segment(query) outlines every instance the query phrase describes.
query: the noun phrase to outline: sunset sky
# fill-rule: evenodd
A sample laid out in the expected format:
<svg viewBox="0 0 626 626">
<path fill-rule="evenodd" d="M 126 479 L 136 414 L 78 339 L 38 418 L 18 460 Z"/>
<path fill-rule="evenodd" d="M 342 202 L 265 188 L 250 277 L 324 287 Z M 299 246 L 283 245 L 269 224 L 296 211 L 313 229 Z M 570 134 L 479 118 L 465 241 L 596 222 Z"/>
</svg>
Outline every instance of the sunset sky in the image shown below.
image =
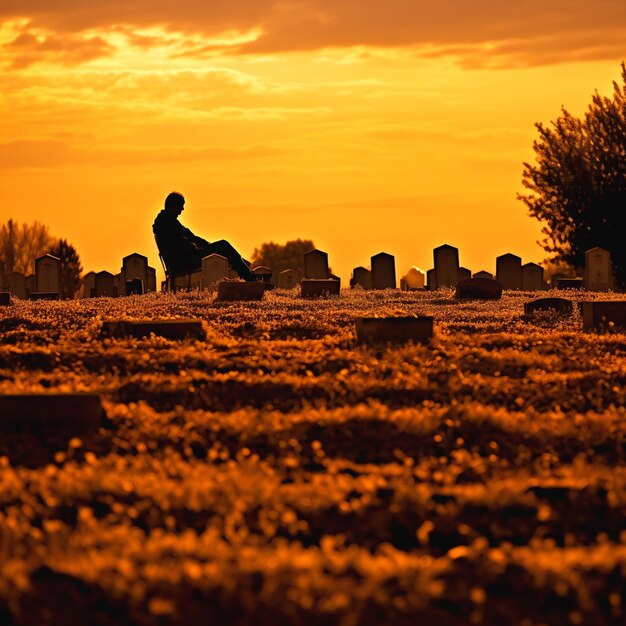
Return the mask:
<svg viewBox="0 0 626 626">
<path fill-rule="evenodd" d="M 594 90 L 609 94 L 626 54 L 626 2 L 622 0 L 390 0 L 375 2 L 371 0 L 107 0 L 0 0 L 0 220 L 41 221 L 76 245 L 86 270 L 118 271 L 123 256 L 136 250 L 160 268 L 150 225 L 170 190 L 182 191 L 188 200 L 181 221 L 208 240 L 227 239 L 247 256 L 264 241 L 310 238 L 330 255 L 331 268 L 347 281 L 352 267 L 369 264 L 370 256 L 383 250 L 395 255 L 399 275 L 411 266 L 432 267 L 432 248 L 446 242 L 460 247 L 461 264 L 473 270 L 494 270 L 496 255 L 512 251 L 527 261 L 541 261 L 540 228 L 520 201 L 522 162 L 533 158 L 534 122 L 556 119 L 563 104 L 576 115 L 584 112 Z"/>
</svg>

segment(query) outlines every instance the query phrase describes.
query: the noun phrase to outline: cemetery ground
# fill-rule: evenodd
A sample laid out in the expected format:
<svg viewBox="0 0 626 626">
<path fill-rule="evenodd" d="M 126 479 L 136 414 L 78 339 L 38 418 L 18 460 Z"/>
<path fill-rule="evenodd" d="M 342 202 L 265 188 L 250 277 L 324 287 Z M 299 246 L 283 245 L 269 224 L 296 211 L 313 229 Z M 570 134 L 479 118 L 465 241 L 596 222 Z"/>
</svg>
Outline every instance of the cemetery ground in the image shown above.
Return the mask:
<svg viewBox="0 0 626 626">
<path fill-rule="evenodd" d="M 18 301 L 0 309 L 0 393 L 97 392 L 103 399 L 102 428 L 79 436 L 71 431 L 0 433 L 0 623 L 9 625 L 84 624 L 237 624 L 241 625 L 480 624 L 623 624 L 626 620 L 626 493 L 625 434 L 626 335 L 585 333 L 577 306 L 567 316 L 543 311 L 524 317 L 524 302 L 546 293 L 506 292 L 499 301 L 455 301 L 452 290 L 403 292 L 343 290 L 341 298 L 302 300 L 296 290 L 267 292 L 262 302 L 218 303 L 209 291 L 63 301 Z M 434 315 L 434 337 L 430 343 L 388 347 L 358 345 L 353 332 L 356 316 L 385 315 Z M 200 318 L 207 339 L 113 338 L 101 334 L 104 319 Z M 611 299 L 619 296 L 570 291 L 550 293 L 576 300 Z"/>
</svg>

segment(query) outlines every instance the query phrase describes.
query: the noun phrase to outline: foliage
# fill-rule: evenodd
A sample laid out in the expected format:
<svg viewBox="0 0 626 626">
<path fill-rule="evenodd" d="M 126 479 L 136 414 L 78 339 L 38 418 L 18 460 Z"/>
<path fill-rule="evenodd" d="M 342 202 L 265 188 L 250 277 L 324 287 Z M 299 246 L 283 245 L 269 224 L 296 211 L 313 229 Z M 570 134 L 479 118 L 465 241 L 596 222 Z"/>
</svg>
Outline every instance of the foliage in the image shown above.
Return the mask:
<svg viewBox="0 0 626 626">
<path fill-rule="evenodd" d="M 5 224 L 0 225 L 0 259 L 4 264 L 5 272 L 19 272 L 25 275 L 34 273 L 34 260 L 46 253 L 53 243 L 53 239 L 50 234 L 47 226 L 36 221 L 31 224 L 20 224 L 10 218 Z"/>
<path fill-rule="evenodd" d="M 316 247 L 312 240 L 304 239 L 296 239 L 282 244 L 278 244 L 273 242 L 263 243 L 259 248 L 255 248 L 252 257 L 251 265 L 269 267 L 272 271 L 273 280 L 276 281 L 278 274 L 282 271 L 288 269 L 292 269 L 298 272 L 302 277 L 304 274 L 304 254 Z"/>
<path fill-rule="evenodd" d="M 74 246 L 64 239 L 60 239 L 53 247 L 48 250 L 48 253 L 60 259 L 61 262 L 62 292 L 61 296 L 65 298 L 71 298 L 79 288 L 82 269 L 82 265 L 78 254 Z"/>
<path fill-rule="evenodd" d="M 563 108 L 561 116 L 549 126 L 536 124 L 540 137 L 532 144 L 536 155 L 536 164 L 524 163 L 523 184 L 531 193 L 519 196 L 529 208 L 530 215 L 545 223 L 542 231 L 546 236 L 542 243 L 543 247 L 557 259 L 575 267 L 583 267 L 585 251 L 597 246 L 609 249 L 618 282 L 626 286 L 626 246 L 623 241 L 626 230 L 626 65 L 622 63 L 622 85 L 614 82 L 613 97 L 603 97 L 596 92 L 583 118 L 577 118 Z"/>
</svg>

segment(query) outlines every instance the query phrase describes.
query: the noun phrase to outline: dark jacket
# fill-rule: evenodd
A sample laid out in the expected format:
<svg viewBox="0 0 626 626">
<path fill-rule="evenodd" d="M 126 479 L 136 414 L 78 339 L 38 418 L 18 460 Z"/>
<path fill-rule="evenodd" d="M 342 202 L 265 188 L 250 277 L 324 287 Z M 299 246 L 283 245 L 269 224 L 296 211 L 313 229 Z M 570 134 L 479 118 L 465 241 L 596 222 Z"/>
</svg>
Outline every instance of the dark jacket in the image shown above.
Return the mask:
<svg viewBox="0 0 626 626">
<path fill-rule="evenodd" d="M 199 236 L 194 235 L 192 231 L 182 225 L 176 217 L 164 210 L 162 210 L 157 216 L 153 224 L 153 231 L 157 241 L 157 244 L 161 253 L 179 252 L 191 250 L 201 250 L 210 243 Z"/>
</svg>

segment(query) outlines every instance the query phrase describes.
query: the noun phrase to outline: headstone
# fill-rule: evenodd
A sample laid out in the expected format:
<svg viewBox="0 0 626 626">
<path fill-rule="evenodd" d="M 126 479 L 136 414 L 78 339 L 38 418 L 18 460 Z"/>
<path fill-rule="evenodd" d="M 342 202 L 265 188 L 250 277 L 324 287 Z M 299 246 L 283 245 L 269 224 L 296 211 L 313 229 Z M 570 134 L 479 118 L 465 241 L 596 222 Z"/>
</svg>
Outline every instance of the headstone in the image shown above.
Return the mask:
<svg viewBox="0 0 626 626">
<path fill-rule="evenodd" d="M 0 290 L 5 289 L 6 286 L 5 281 L 5 266 L 4 262 L 0 260 Z"/>
<path fill-rule="evenodd" d="M 531 291 L 543 290 L 544 284 L 543 275 L 544 271 L 542 266 L 535 263 L 526 263 L 521 267 L 522 285 L 522 290 Z"/>
<path fill-rule="evenodd" d="M 258 266 L 252 269 L 254 274 L 260 277 L 262 281 L 268 282 L 272 282 L 272 270 L 265 266 Z"/>
<path fill-rule="evenodd" d="M 148 277 L 147 292 L 156 292 L 157 288 L 157 284 L 156 269 L 152 267 L 148 267 Z"/>
<path fill-rule="evenodd" d="M 226 258 L 217 254 L 212 254 L 202 258 L 202 286 L 205 288 L 214 288 L 217 282 L 228 277 L 229 266 Z"/>
<path fill-rule="evenodd" d="M 567 278 L 559 278 L 557 281 L 557 288 L 562 290 L 565 289 L 583 289 L 583 278 L 577 277 L 569 277 Z"/>
<path fill-rule="evenodd" d="M 247 282 L 236 280 L 225 280 L 218 283 L 218 287 L 217 300 L 223 302 L 230 301 L 255 301 L 262 300 L 266 289 L 266 285 L 263 281 L 253 282 Z"/>
<path fill-rule="evenodd" d="M 11 301 L 11 293 L 7 291 L 0 291 L 0 306 L 6 306 L 10 305 Z"/>
<path fill-rule="evenodd" d="M 434 253 L 435 289 L 442 287 L 455 287 L 458 281 L 459 267 L 459 255 L 458 248 L 445 244 L 434 249 Z"/>
<path fill-rule="evenodd" d="M 114 275 L 113 279 L 114 289 L 117 295 L 126 295 L 126 282 L 124 279 L 124 274 L 122 269 L 119 273 Z"/>
<path fill-rule="evenodd" d="M 28 294 L 28 298 L 30 301 L 45 300 L 49 301 L 56 300 L 60 300 L 60 293 L 56 292 L 32 292 Z"/>
<path fill-rule="evenodd" d="M 316 249 L 314 249 L 304 254 L 304 266 L 305 270 L 304 277 L 307 279 L 329 279 L 328 255 L 327 253 Z"/>
<path fill-rule="evenodd" d="M 40 393 L 33 394 L 0 394 L 0 431 L 4 433 L 31 432 L 38 434 L 45 432 L 61 432 L 80 437 L 97 432 L 102 423 L 103 411 L 101 400 L 97 394 Z"/>
<path fill-rule="evenodd" d="M 474 273 L 472 277 L 475 278 L 482 278 L 493 279 L 494 277 L 492 273 L 483 270 L 478 272 Z"/>
<path fill-rule="evenodd" d="M 406 290 L 417 289 L 421 289 L 425 287 L 425 281 L 426 277 L 424 272 L 420 269 L 414 266 L 410 268 L 408 272 L 401 278 L 401 289 Z"/>
<path fill-rule="evenodd" d="M 583 330 L 596 330 L 605 331 L 614 329 L 618 329 L 622 330 L 626 328 L 626 300 L 619 301 L 604 301 L 582 302 Z"/>
<path fill-rule="evenodd" d="M 509 253 L 497 257 L 496 262 L 496 280 L 501 283 L 504 290 L 520 290 L 522 286 L 522 280 L 521 259 L 519 256 Z"/>
<path fill-rule="evenodd" d="M 488 278 L 472 278 L 458 283 L 455 295 L 456 298 L 465 299 L 495 300 L 501 298 L 503 289 L 502 285 L 496 280 Z"/>
<path fill-rule="evenodd" d="M 426 286 L 429 290 L 433 291 L 437 289 L 436 280 L 435 269 L 431 269 L 426 271 Z"/>
<path fill-rule="evenodd" d="M 568 299 L 555 297 L 548 297 L 546 298 L 541 298 L 528 302 L 524 304 L 524 313 L 528 316 L 537 311 L 542 311 L 553 310 L 560 314 L 569 315 L 573 312 L 573 301 Z"/>
<path fill-rule="evenodd" d="M 114 284 L 114 275 L 107 271 L 101 271 L 95 274 L 93 293 L 94 297 L 117 297 L 117 290 Z"/>
<path fill-rule="evenodd" d="M 5 281 L 7 290 L 16 297 L 20 299 L 26 299 L 26 280 L 23 274 L 16 272 L 10 272 L 6 274 Z"/>
<path fill-rule="evenodd" d="M 608 250 L 599 247 L 595 247 L 585 252 L 585 273 L 584 280 L 585 288 L 590 291 L 607 291 L 611 288 L 612 280 L 612 272 L 610 254 Z"/>
<path fill-rule="evenodd" d="M 554 289 L 558 288 L 558 281 L 562 278 L 566 278 L 568 277 L 564 274 L 560 273 L 556 273 L 551 276 L 550 281 L 550 286 L 553 290 Z"/>
<path fill-rule="evenodd" d="M 376 290 L 383 289 L 396 289 L 395 259 L 394 256 L 387 253 L 381 252 L 371 257 L 372 288 Z"/>
<path fill-rule="evenodd" d="M 27 294 L 29 294 L 36 291 L 36 276 L 33 274 L 26 276 L 25 282 L 26 290 Z"/>
<path fill-rule="evenodd" d="M 340 295 L 340 285 L 339 281 L 331 279 L 303 279 L 301 282 L 301 298 L 314 298 L 328 296 Z"/>
<path fill-rule="evenodd" d="M 287 269 L 280 272 L 277 279 L 277 286 L 282 289 L 293 289 L 298 283 L 300 279 L 298 272 L 292 269 Z"/>
<path fill-rule="evenodd" d="M 61 280 L 60 259 L 51 255 L 47 254 L 35 260 L 36 292 L 55 293 L 61 293 Z"/>
<path fill-rule="evenodd" d="M 463 267 L 459 267 L 458 279 L 459 281 L 471 279 L 472 275 L 471 270 L 468 269 Z"/>
<path fill-rule="evenodd" d="M 355 322 L 357 342 L 367 344 L 392 343 L 396 344 L 410 342 L 426 343 L 433 337 L 433 317 L 425 316 L 420 317 L 414 316 L 404 316 L 406 317 L 357 318 Z"/>
<path fill-rule="evenodd" d="M 174 280 L 176 290 L 183 289 L 189 289 L 189 290 L 205 288 L 203 274 L 202 270 L 198 270 L 190 273 L 177 276 Z M 206 286 L 206 288 L 215 288 L 215 283 Z M 227 275 L 220 278 L 227 278 Z"/>
<path fill-rule="evenodd" d="M 103 336 L 115 338 L 125 338 L 129 337 L 138 338 L 148 337 L 152 334 L 169 339 L 198 339 L 203 340 L 207 337 L 200 319 L 180 319 L 170 320 L 148 319 L 146 320 L 119 321 L 113 320 L 107 320 L 103 322 L 102 331 Z"/>
<path fill-rule="evenodd" d="M 360 266 L 353 270 L 352 286 L 360 286 L 364 289 L 368 290 L 372 289 L 372 276 L 371 271 L 364 267 Z"/>
<path fill-rule="evenodd" d="M 144 286 L 142 280 L 137 278 L 131 280 L 127 280 L 125 286 L 125 295 L 129 296 L 130 295 L 142 295 L 144 292 Z"/>
<path fill-rule="evenodd" d="M 79 291 L 79 298 L 89 298 L 95 296 L 95 281 L 96 273 L 92 271 L 84 275 L 81 281 L 81 285 Z"/>
<path fill-rule="evenodd" d="M 148 280 L 148 261 L 147 257 L 138 253 L 133 253 L 123 258 L 122 269 L 122 279 L 125 285 L 130 281 L 138 279 L 142 282 L 142 288 L 147 290 Z M 120 294 L 125 292 L 120 290 Z"/>
</svg>

